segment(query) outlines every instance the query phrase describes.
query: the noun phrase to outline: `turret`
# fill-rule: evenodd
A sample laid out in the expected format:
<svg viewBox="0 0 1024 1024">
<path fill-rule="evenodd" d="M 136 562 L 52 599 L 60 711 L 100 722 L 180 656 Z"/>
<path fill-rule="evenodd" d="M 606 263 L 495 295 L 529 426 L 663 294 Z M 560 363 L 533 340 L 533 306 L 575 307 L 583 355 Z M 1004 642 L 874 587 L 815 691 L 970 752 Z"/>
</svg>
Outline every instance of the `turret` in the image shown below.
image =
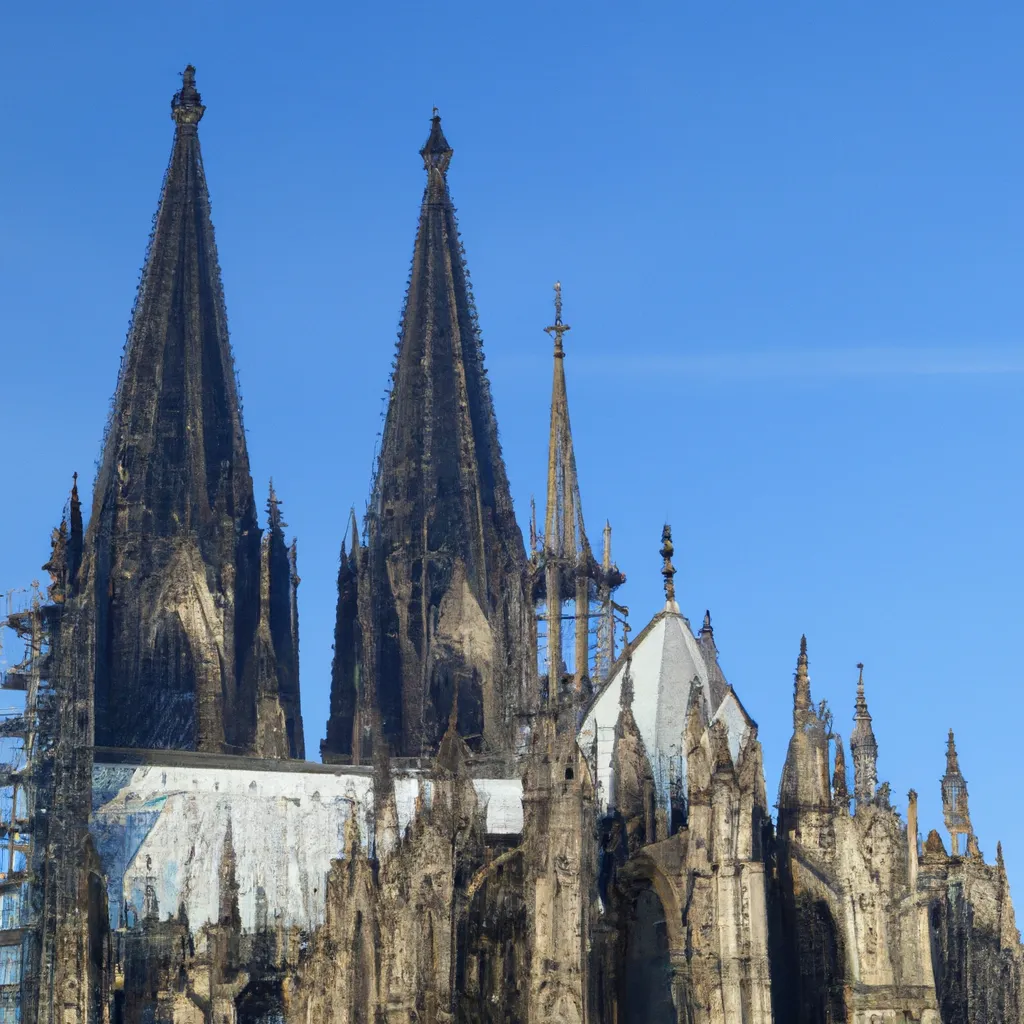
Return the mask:
<svg viewBox="0 0 1024 1024">
<path fill-rule="evenodd" d="M 960 771 L 953 730 L 949 729 L 946 758 L 946 771 L 941 781 L 941 791 L 945 825 L 950 835 L 952 856 L 957 856 L 961 853 L 960 836 L 966 836 L 969 840 L 973 833 L 969 814 L 967 784 Z"/>
</svg>

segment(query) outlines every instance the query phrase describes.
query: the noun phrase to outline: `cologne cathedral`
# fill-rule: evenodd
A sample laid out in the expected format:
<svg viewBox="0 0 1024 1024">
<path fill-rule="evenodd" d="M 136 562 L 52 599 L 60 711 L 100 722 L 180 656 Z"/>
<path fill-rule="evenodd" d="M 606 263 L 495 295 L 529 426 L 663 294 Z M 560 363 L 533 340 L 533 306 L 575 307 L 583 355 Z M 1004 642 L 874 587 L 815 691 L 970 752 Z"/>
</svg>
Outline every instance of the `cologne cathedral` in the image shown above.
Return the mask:
<svg viewBox="0 0 1024 1024">
<path fill-rule="evenodd" d="M 447 177 L 453 153 L 436 112 L 421 153 L 425 179 L 381 445 L 364 517 L 337 523 L 341 555 L 329 718 L 318 761 L 308 761 L 300 699 L 296 544 L 288 542 L 273 489 L 260 515 L 249 467 L 199 134 L 205 109 L 190 66 L 171 102 L 174 137 L 87 515 L 76 485 L 52 541 L 48 590 L 7 622 L 29 640 L 26 658 L 3 682 L 25 692 L 25 716 L 3 723 L 4 736 L 25 736 L 25 762 L 0 781 L 17 792 L 4 833 L 21 854 L 4 862 L 0 1013 L 28 1024 L 591 1024 L 1000 1024 L 1024 1021 L 1024 960 L 1000 848 L 990 862 L 977 846 L 952 731 L 941 784 L 945 826 L 921 838 L 914 791 L 901 818 L 880 773 L 865 676 L 850 681 L 851 720 L 813 700 L 808 640 L 794 637 L 795 678 L 777 680 L 779 699 L 792 699 L 793 729 L 776 803 L 768 803 L 757 724 L 723 670 L 709 613 L 695 632 L 676 601 L 671 527 L 651 539 L 652 565 L 630 567 L 642 586 L 664 589 L 663 608 L 634 635 L 615 593 L 625 577 L 612 560 L 610 526 L 592 548 L 577 477 L 566 385 L 567 333 L 558 286 L 551 335 L 553 374 L 546 500 L 524 538 L 512 502 L 466 262 Z"/>
</svg>

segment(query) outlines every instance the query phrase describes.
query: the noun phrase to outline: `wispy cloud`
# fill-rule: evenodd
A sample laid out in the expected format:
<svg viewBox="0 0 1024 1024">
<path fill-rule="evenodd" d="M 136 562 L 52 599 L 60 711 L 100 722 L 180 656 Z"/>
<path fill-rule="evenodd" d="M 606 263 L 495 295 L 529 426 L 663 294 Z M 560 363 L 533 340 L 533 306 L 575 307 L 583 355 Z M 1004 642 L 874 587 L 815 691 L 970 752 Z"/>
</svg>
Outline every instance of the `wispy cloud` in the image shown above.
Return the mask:
<svg viewBox="0 0 1024 1024">
<path fill-rule="evenodd" d="M 871 347 L 840 349 L 794 349 L 748 352 L 721 352 L 708 345 L 688 345 L 685 353 L 678 350 L 655 352 L 649 350 L 610 355 L 576 351 L 572 356 L 572 373 L 608 373 L 633 376 L 666 373 L 730 379 L 925 376 L 988 376 L 1024 373 L 1024 345 L 1019 349 L 984 349 Z"/>
</svg>

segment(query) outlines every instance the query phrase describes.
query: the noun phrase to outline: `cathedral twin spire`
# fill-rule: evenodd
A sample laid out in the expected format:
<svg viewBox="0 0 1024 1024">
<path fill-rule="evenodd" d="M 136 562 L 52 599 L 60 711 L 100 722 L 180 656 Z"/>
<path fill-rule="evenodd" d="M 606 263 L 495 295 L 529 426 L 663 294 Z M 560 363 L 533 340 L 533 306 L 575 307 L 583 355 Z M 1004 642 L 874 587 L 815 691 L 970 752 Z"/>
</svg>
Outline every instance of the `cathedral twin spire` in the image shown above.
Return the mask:
<svg viewBox="0 0 1024 1024">
<path fill-rule="evenodd" d="M 339 596 L 337 636 L 346 638 L 336 651 L 332 681 L 332 713 L 322 754 L 327 760 L 367 757 L 371 733 L 369 716 L 379 714 L 382 737 L 392 752 L 416 756 L 436 751 L 453 707 L 457 706 L 458 730 L 474 747 L 508 748 L 518 712 L 528 692 L 532 654 L 529 648 L 530 624 L 525 592 L 525 550 L 513 508 L 483 356 L 477 317 L 447 178 L 452 152 L 435 111 L 428 138 L 420 152 L 427 174 L 379 457 L 366 520 L 366 543 L 352 582 Z"/>
<path fill-rule="evenodd" d="M 267 558 L 261 558 L 261 532 L 258 525 L 198 129 L 205 110 L 190 65 L 170 106 L 176 134 L 139 287 L 96 482 L 79 583 L 83 612 L 75 621 L 89 633 L 79 649 L 95 651 L 91 664 L 83 668 L 94 680 L 96 743 L 103 745 L 257 752 L 257 692 L 286 691 L 290 756 L 303 756 L 293 598 L 294 570 L 278 527 L 271 525 Z M 270 662 L 260 654 L 260 617 L 274 640 L 274 679 L 257 678 Z M 261 607 L 261 574 L 270 605 Z"/>
</svg>

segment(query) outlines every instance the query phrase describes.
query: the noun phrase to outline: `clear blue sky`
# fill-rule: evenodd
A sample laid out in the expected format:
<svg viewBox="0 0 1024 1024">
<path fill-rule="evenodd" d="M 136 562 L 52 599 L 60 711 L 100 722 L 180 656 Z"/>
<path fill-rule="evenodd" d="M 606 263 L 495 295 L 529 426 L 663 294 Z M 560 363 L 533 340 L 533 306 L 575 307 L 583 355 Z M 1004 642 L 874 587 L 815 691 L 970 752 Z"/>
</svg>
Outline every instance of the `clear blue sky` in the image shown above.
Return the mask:
<svg viewBox="0 0 1024 1024">
<path fill-rule="evenodd" d="M 659 533 L 666 518 L 676 529 L 679 600 L 693 621 L 710 607 L 726 673 L 760 726 L 772 802 L 790 730 L 792 675 L 801 631 L 809 635 L 813 696 L 830 700 L 843 735 L 850 734 L 857 662 L 863 660 L 884 777 L 902 809 L 910 786 L 921 792 L 923 833 L 942 824 L 938 794 L 947 727 L 955 726 L 979 844 L 990 859 L 1001 837 L 1012 874 L 1024 879 L 1020 778 L 1024 377 L 1024 143 L 1024 6 L 908 3 L 372 4 L 159 3 L 18 5 L 5 12 L 3 182 L 0 192 L 0 332 L 5 474 L 0 516 L 0 589 L 38 577 L 74 469 L 91 480 L 173 128 L 167 112 L 183 66 L 193 61 L 207 110 L 201 129 L 258 500 L 272 474 L 300 546 L 303 710 L 311 753 L 326 723 L 338 550 L 349 505 L 364 505 L 423 185 L 419 150 L 435 103 L 455 152 L 450 176 L 476 292 L 506 458 L 521 522 L 544 483 L 552 281 L 564 282 L 570 399 L 585 509 L 594 540 L 609 517 L 636 629 L 660 606 Z"/>
</svg>

